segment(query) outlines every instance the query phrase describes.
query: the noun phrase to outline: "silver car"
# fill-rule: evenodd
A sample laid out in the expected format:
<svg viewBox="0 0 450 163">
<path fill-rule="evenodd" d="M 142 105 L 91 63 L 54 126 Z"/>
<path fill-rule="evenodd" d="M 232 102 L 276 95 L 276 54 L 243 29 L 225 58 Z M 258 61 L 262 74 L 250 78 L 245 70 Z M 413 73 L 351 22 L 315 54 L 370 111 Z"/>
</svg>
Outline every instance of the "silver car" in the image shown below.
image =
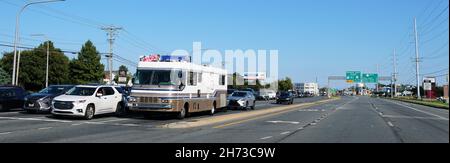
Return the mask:
<svg viewBox="0 0 450 163">
<path fill-rule="evenodd" d="M 250 109 L 254 110 L 255 108 L 256 101 L 255 97 L 251 92 L 243 91 L 237 91 L 232 94 L 232 95 L 228 97 L 228 108 L 231 109 L 237 108 L 240 109 L 246 109 L 246 110 Z"/>
</svg>

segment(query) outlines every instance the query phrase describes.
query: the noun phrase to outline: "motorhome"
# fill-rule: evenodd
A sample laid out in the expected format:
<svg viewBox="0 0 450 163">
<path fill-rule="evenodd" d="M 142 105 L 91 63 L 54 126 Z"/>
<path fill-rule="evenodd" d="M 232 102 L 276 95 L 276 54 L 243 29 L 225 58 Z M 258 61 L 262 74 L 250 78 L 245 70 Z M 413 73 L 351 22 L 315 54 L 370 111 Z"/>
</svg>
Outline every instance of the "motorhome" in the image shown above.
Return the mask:
<svg viewBox="0 0 450 163">
<path fill-rule="evenodd" d="M 192 63 L 184 57 L 157 57 L 157 59 L 146 59 L 141 58 L 135 76 L 133 80 L 133 84 L 130 96 L 128 100 L 128 106 L 131 111 L 144 112 L 150 113 L 154 112 L 171 113 L 176 113 L 181 120 L 191 113 L 208 111 L 210 114 L 214 114 L 218 108 L 226 108 L 227 88 L 227 72 L 226 70 L 205 65 L 200 65 Z"/>
</svg>

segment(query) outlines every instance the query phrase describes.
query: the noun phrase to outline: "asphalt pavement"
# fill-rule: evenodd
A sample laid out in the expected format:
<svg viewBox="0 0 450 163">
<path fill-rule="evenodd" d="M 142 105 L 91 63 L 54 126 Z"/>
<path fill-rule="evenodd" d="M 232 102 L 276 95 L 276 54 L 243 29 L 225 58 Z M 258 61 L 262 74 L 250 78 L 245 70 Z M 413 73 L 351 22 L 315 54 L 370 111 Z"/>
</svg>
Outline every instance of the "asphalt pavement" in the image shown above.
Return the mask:
<svg viewBox="0 0 450 163">
<path fill-rule="evenodd" d="M 196 121 L 206 118 L 216 118 L 232 114 L 238 116 L 251 111 L 234 110 L 220 113 L 212 117 L 205 114 L 197 114 L 184 120 L 178 120 L 171 116 L 157 116 L 147 119 L 139 114 L 132 114 L 126 117 L 115 117 L 111 115 L 97 116 L 94 120 L 88 121 L 77 119 L 56 119 L 46 114 L 27 114 L 18 110 L 0 113 L 0 143 L 59 143 L 63 142 L 74 143 L 109 143 L 113 142 L 122 143 L 449 143 L 449 111 L 384 99 L 365 97 L 341 97 L 340 99 L 323 103 L 295 107 L 286 112 L 268 114 L 241 121 L 216 123 L 192 128 L 165 128 L 157 127 L 165 124 Z M 277 109 L 286 105 L 276 105 L 273 101 L 259 101 L 256 110 Z M 322 97 L 296 99 L 295 104 L 312 103 L 325 99 Z"/>
</svg>

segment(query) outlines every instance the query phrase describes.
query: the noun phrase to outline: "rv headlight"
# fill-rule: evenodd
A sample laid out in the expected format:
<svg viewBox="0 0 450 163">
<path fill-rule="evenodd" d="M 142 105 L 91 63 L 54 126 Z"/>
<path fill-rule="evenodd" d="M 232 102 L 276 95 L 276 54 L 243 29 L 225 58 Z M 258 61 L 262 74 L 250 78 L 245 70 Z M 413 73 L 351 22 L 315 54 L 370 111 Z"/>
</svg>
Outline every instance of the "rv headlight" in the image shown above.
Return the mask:
<svg viewBox="0 0 450 163">
<path fill-rule="evenodd" d="M 128 99 L 129 102 L 137 102 L 137 99 L 134 97 L 129 96 Z"/>
<path fill-rule="evenodd" d="M 162 103 L 170 103 L 170 101 L 168 100 L 161 100 Z"/>
</svg>

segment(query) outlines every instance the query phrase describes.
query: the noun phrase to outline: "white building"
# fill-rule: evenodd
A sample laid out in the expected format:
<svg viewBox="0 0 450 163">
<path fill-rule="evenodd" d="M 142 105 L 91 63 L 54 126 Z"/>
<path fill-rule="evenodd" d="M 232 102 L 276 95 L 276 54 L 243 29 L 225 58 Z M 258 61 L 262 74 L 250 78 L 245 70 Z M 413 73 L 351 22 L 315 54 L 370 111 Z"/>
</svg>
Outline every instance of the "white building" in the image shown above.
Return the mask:
<svg viewBox="0 0 450 163">
<path fill-rule="evenodd" d="M 317 96 L 318 94 L 319 96 L 319 87 L 318 83 L 295 83 L 295 89 L 301 93 L 309 93 Z"/>
</svg>

